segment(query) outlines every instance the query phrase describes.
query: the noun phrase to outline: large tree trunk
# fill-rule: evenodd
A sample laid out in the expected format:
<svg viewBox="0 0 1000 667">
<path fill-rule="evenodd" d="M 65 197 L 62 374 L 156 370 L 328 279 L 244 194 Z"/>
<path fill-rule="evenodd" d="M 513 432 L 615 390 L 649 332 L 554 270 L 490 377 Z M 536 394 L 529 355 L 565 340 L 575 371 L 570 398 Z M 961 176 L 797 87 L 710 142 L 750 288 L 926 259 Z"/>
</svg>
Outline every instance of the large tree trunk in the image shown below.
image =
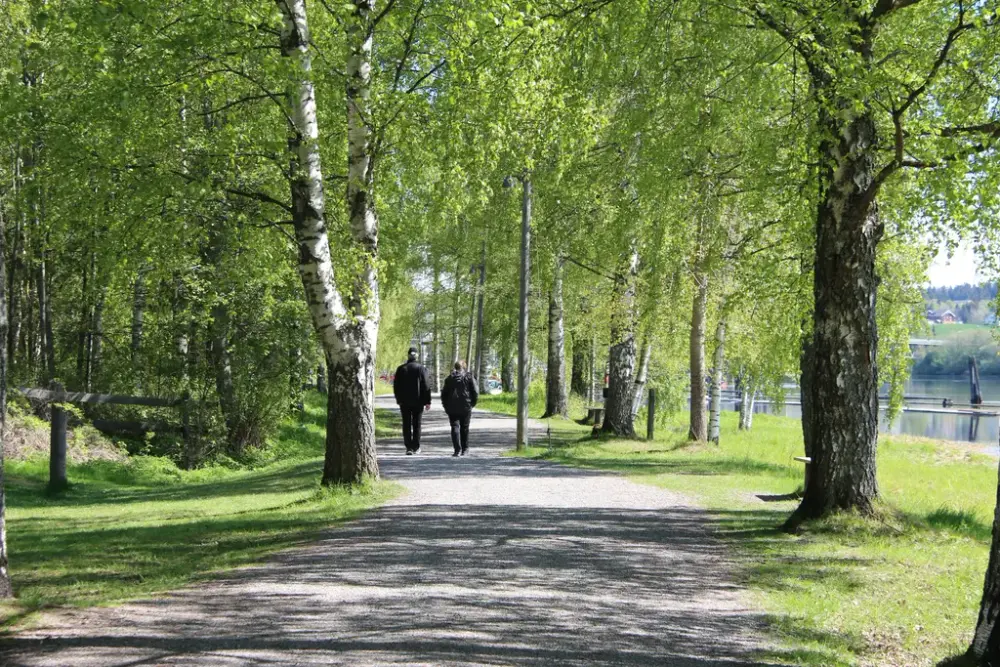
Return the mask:
<svg viewBox="0 0 1000 667">
<path fill-rule="evenodd" d="M 690 337 L 689 363 L 690 367 L 690 401 L 689 440 L 702 442 L 707 440 L 707 421 L 705 407 L 705 337 L 708 285 L 708 276 L 703 273 L 695 273 L 695 286 L 696 290 L 693 301 Z"/>
<path fill-rule="evenodd" d="M 721 400 L 721 387 L 723 379 L 724 349 L 725 344 L 726 324 L 725 318 L 721 317 L 716 329 L 716 344 L 713 361 L 709 424 L 709 441 L 718 446 L 720 440 Z"/>
<path fill-rule="evenodd" d="M 622 437 L 635 437 L 632 415 L 632 406 L 634 394 L 634 376 L 636 361 L 636 343 L 635 338 L 636 316 L 635 310 L 636 282 L 638 267 L 638 252 L 634 249 L 623 257 L 624 264 L 616 274 L 609 357 L 609 383 L 604 416 L 603 431 Z"/>
<path fill-rule="evenodd" d="M 637 416 L 642 404 L 645 390 L 648 380 L 648 371 L 652 350 L 652 346 L 647 335 L 644 341 L 641 350 L 639 367 L 635 377 L 632 410 L 633 421 Z"/>
<path fill-rule="evenodd" d="M 821 126 L 825 131 L 820 153 L 825 157 L 822 191 L 817 215 L 814 290 L 813 334 L 808 377 L 810 411 L 804 433 L 811 442 L 811 476 L 800 505 L 784 527 L 794 531 L 804 519 L 819 517 L 833 510 L 855 510 L 872 513 L 877 496 L 876 459 L 878 412 L 876 301 L 877 281 L 875 262 L 877 245 L 883 233 L 875 200 L 875 160 L 878 141 L 874 119 L 866 112 L 846 122 L 830 116 L 821 108 Z"/>
<path fill-rule="evenodd" d="M 989 560 L 985 576 L 984 589 L 974 637 L 966 655 L 970 664 L 989 666 L 1000 666 L 1000 629 L 997 625 L 997 620 L 1000 616 L 1000 484 L 998 484 Z"/>
<path fill-rule="evenodd" d="M 282 56 L 294 62 L 299 71 L 287 90 L 293 121 L 288 142 L 290 157 L 291 212 L 299 256 L 298 267 L 313 323 L 327 358 L 329 375 L 328 418 L 323 484 L 356 483 L 378 476 L 374 431 L 374 347 L 378 326 L 378 293 L 374 262 L 377 246 L 377 219 L 373 208 L 370 130 L 365 123 L 370 82 L 372 31 L 371 3 L 355 1 L 347 30 L 349 52 L 347 66 L 348 169 L 347 196 L 351 234 L 364 251 L 365 265 L 348 308 L 335 284 L 325 217 L 325 203 L 319 147 L 319 132 L 309 49 L 310 40 L 304 0 L 275 0 L 285 19 L 280 39 Z"/>
<path fill-rule="evenodd" d="M 565 343 L 563 309 L 563 275 L 564 257 L 558 256 L 555 262 L 552 286 L 550 294 L 548 322 L 548 357 L 546 391 L 546 407 L 544 417 L 567 416 L 568 410 L 565 377 Z"/>
<path fill-rule="evenodd" d="M 13 594 L 8 568 L 8 554 L 6 537 L 4 461 L 3 453 L 5 436 L 7 369 L 7 339 L 8 329 L 5 282 L 2 278 L 5 274 L 4 260 L 5 256 L 4 240 L 5 232 L 5 224 L 2 207 L 0 207 L 0 341 L 4 341 L 4 345 L 0 346 L 0 599 L 12 598 Z"/>
<path fill-rule="evenodd" d="M 474 362 L 475 338 L 475 317 L 477 308 L 477 295 L 475 285 L 471 284 L 471 289 L 470 294 L 471 298 L 468 325 L 467 329 L 468 333 L 465 357 L 466 368 L 474 372 L 473 366 Z"/>
</svg>

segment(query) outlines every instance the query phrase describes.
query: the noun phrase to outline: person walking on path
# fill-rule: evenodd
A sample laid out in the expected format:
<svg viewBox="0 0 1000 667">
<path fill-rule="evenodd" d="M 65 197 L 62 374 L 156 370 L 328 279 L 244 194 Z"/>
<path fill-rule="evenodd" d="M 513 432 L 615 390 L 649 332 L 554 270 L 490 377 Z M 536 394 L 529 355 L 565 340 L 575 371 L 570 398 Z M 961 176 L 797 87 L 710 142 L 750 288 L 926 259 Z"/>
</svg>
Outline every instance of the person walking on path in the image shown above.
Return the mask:
<svg viewBox="0 0 1000 667">
<path fill-rule="evenodd" d="M 402 416 L 404 446 L 408 456 L 420 452 L 420 443 L 422 411 L 431 408 L 431 392 L 426 369 L 417 360 L 417 349 L 412 347 L 408 350 L 408 361 L 397 368 L 393 384 L 394 395 Z"/>
<path fill-rule="evenodd" d="M 467 455 L 468 449 L 468 436 L 472 409 L 477 404 L 479 391 L 475 379 L 465 369 L 464 361 L 457 361 L 454 366 L 454 370 L 446 379 L 441 394 L 441 401 L 450 421 L 451 431 L 451 437 L 454 449 L 453 456 Z"/>
</svg>

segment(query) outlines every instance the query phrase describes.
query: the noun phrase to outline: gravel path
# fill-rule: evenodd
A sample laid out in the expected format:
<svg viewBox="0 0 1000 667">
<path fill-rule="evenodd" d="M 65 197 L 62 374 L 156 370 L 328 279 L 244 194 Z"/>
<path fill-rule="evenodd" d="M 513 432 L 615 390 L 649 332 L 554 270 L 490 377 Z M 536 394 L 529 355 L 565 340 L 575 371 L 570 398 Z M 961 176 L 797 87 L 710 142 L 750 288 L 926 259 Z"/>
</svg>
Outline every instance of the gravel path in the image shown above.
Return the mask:
<svg viewBox="0 0 1000 667">
<path fill-rule="evenodd" d="M 110 608 L 66 612 L 47 618 L 44 625 L 1 643 L 0 664 L 13 666 L 264 665 L 669 665 L 675 667 L 760 664 L 752 656 L 760 620 L 731 578 L 719 544 L 704 528 L 707 516 L 679 495 L 612 476 L 540 462 L 500 457 L 513 444 L 514 422 L 509 418 L 477 413 L 472 420 L 471 457 L 453 459 L 443 412 L 436 406 L 425 418 L 423 453 L 407 458 L 399 438 L 380 442 L 380 463 L 384 476 L 403 484 L 408 491 L 388 506 L 332 531 L 314 546 L 283 552 L 262 564 L 156 599 Z"/>
</svg>

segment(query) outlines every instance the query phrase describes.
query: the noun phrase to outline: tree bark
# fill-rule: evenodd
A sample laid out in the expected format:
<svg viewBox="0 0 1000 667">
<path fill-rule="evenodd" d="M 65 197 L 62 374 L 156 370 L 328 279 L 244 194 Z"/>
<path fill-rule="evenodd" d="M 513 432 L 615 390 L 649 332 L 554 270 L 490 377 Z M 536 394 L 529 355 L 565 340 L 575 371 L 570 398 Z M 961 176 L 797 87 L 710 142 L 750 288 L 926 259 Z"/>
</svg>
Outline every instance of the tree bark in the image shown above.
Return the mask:
<svg viewBox="0 0 1000 667">
<path fill-rule="evenodd" d="M 439 302 L 440 282 L 440 269 L 437 261 L 435 260 L 433 270 L 432 319 L 431 364 L 430 383 L 430 390 L 435 393 L 440 391 L 440 333 L 438 306 Z"/>
<path fill-rule="evenodd" d="M 144 265 L 138 270 L 133 287 L 131 333 L 130 349 L 132 370 L 135 377 L 136 388 L 141 393 L 143 384 L 142 345 L 147 294 L 146 281 L 146 274 L 149 270 L 148 266 Z"/>
<path fill-rule="evenodd" d="M 227 453 L 236 459 L 243 455 L 247 444 L 247 433 L 240 433 L 231 357 L 229 352 L 230 332 L 230 319 L 227 306 L 223 303 L 217 303 L 212 307 L 209 333 L 213 368 L 217 395 L 227 434 Z"/>
<path fill-rule="evenodd" d="M 474 283 L 470 285 L 471 290 L 470 294 L 471 298 L 467 331 L 468 331 L 467 343 L 465 357 L 466 367 L 472 372 L 474 372 L 473 366 L 474 362 L 475 338 L 475 319 L 477 307 L 477 292 Z"/>
<path fill-rule="evenodd" d="M 290 157 L 291 214 L 299 256 L 298 267 L 313 323 L 325 352 L 329 371 L 328 418 L 323 484 L 356 483 L 378 476 L 374 431 L 374 348 L 378 327 L 378 287 L 374 261 L 377 250 L 377 218 L 373 207 L 370 129 L 366 124 L 370 80 L 372 37 L 372 3 L 355 0 L 353 14 L 348 21 L 347 102 L 348 165 L 347 198 L 351 236 L 362 249 L 365 264 L 350 304 L 350 313 L 335 283 L 325 218 L 324 190 L 320 158 L 317 112 L 311 69 L 310 40 L 304 0 L 275 0 L 285 19 L 280 37 L 281 55 L 294 63 L 297 71 L 287 90 L 292 120 L 288 142 Z"/>
<path fill-rule="evenodd" d="M 705 407 L 705 337 L 708 284 L 708 276 L 703 273 L 696 273 L 694 278 L 696 291 L 693 299 L 689 354 L 690 376 L 690 415 L 688 440 L 703 442 L 707 440 L 707 421 Z"/>
<path fill-rule="evenodd" d="M 811 442 L 811 476 L 800 505 L 784 527 L 793 532 L 803 520 L 819 517 L 836 510 L 855 510 L 865 513 L 873 512 L 878 493 L 876 477 L 876 459 L 878 411 L 876 299 L 878 281 L 875 264 L 877 246 L 883 232 L 875 199 L 875 164 L 879 142 L 873 117 L 866 111 L 844 121 L 821 106 L 820 113 L 824 139 L 820 151 L 824 157 L 823 188 L 817 213 L 813 329 L 808 379 L 811 410 L 803 432 Z"/>
<path fill-rule="evenodd" d="M 39 331 L 40 337 L 43 377 L 43 386 L 48 386 L 48 383 L 56 376 L 51 306 L 49 295 L 47 254 L 44 248 L 41 252 L 41 259 L 37 268 L 36 277 L 37 284 L 36 291 L 38 302 Z"/>
<path fill-rule="evenodd" d="M 516 388 L 515 383 L 515 365 L 512 351 L 506 348 L 501 357 L 501 375 L 502 391 L 506 393 L 514 392 Z"/>
<path fill-rule="evenodd" d="M 709 428 L 709 441 L 718 446 L 720 440 L 721 400 L 721 387 L 723 379 L 724 349 L 725 344 L 726 324 L 725 318 L 721 317 L 716 329 L 716 345 L 714 353 L 710 405 Z"/>
<path fill-rule="evenodd" d="M 632 406 L 634 394 L 634 376 L 636 360 L 636 345 L 635 336 L 636 316 L 635 309 L 636 283 L 639 256 L 635 248 L 623 257 L 624 264 L 616 274 L 609 357 L 609 383 L 604 416 L 603 431 L 622 437 L 635 437 L 632 415 Z"/>
<path fill-rule="evenodd" d="M 530 365 L 528 339 L 529 325 L 530 255 L 531 237 L 532 183 L 529 176 L 525 175 L 522 179 L 522 216 L 520 258 L 518 349 L 517 411 L 516 438 L 516 449 L 525 449 L 528 444 L 527 422 L 528 418 L 528 391 L 530 380 Z"/>
<path fill-rule="evenodd" d="M 589 383 L 587 380 L 587 373 L 589 368 L 588 351 L 588 343 L 582 334 L 579 332 L 572 335 L 572 365 L 570 387 L 570 391 L 575 394 L 585 398 L 589 398 Z"/>
<path fill-rule="evenodd" d="M 485 239 L 482 243 L 479 270 L 479 280 L 477 294 L 478 300 L 476 324 L 476 345 L 474 374 L 480 387 L 484 388 L 486 384 L 485 351 L 485 346 L 483 338 L 484 320 L 485 283 L 486 275 L 486 244 Z"/>
<path fill-rule="evenodd" d="M 997 624 L 997 620 L 1000 616 L 1000 482 L 998 484 L 989 560 L 985 576 L 983 595 L 974 636 L 966 656 L 972 664 L 988 666 L 1000 665 L 1000 628 Z"/>
<path fill-rule="evenodd" d="M 103 313 L 107 295 L 107 287 L 105 286 L 99 290 L 94 308 L 92 327 L 90 351 L 90 358 L 88 366 L 89 373 L 88 382 L 91 387 L 100 385 L 104 331 Z"/>
<path fill-rule="evenodd" d="M 456 259 L 456 266 L 454 276 L 453 294 L 452 315 L 452 358 L 451 363 L 454 364 L 460 360 L 461 337 L 460 333 L 461 281 L 461 258 Z"/>
<path fill-rule="evenodd" d="M 739 430 L 751 430 L 757 390 L 752 377 L 748 376 L 744 376 L 742 384 L 742 392 L 740 404 L 739 426 Z"/>
<path fill-rule="evenodd" d="M 6 418 L 6 406 L 8 331 L 6 295 L 6 288 L 5 281 L 0 278 L 0 341 L 4 341 L 6 345 L 0 346 L 0 599 L 12 598 L 13 594 L 8 568 L 9 562 L 6 535 L 6 508 L 3 447 L 6 434 L 5 422 Z M 0 277 L 4 276 L 6 272 L 4 264 L 5 258 L 5 221 L 3 215 L 2 207 L 0 207 Z"/>
<path fill-rule="evenodd" d="M 548 357 L 546 381 L 546 407 L 544 417 L 560 416 L 566 417 L 568 413 L 568 403 L 565 378 L 565 341 L 563 311 L 563 270 L 565 259 L 561 256 L 556 256 L 552 286 L 550 293 L 548 321 Z"/>
<path fill-rule="evenodd" d="M 634 384 L 634 388 L 632 409 L 633 423 L 642 405 L 646 385 L 648 381 L 648 370 L 652 349 L 649 339 L 646 337 L 641 348 L 640 361 Z"/>
</svg>

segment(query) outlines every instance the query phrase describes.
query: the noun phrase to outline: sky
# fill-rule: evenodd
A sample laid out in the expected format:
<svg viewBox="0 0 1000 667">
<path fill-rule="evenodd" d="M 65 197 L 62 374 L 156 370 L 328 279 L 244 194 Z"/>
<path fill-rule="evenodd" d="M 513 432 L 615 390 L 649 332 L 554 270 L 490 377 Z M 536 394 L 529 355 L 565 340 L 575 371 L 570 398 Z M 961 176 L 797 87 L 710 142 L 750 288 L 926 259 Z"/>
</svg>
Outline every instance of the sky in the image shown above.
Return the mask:
<svg viewBox="0 0 1000 667">
<path fill-rule="evenodd" d="M 972 249 L 966 244 L 961 244 L 949 261 L 946 252 L 940 252 L 931 265 L 928 272 L 930 286 L 943 287 L 958 285 L 966 283 L 977 284 L 986 278 L 978 270 L 978 263 Z"/>
</svg>

